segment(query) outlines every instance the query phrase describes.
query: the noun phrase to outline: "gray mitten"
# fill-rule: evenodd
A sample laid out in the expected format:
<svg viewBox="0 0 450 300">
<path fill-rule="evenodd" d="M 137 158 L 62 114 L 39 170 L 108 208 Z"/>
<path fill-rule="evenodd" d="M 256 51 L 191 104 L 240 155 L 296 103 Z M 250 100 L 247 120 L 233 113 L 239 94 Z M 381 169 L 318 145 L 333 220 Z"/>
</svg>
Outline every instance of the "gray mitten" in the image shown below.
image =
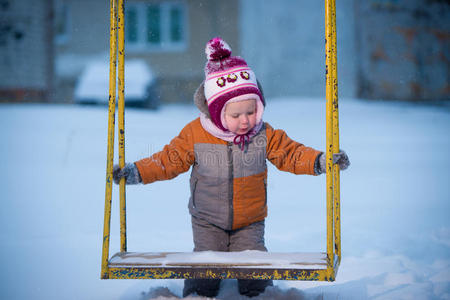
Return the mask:
<svg viewBox="0 0 450 300">
<path fill-rule="evenodd" d="M 339 165 L 340 169 L 341 170 L 345 170 L 350 166 L 350 162 L 346 152 L 341 149 L 339 153 L 333 154 L 333 161 L 334 163 Z"/>
<path fill-rule="evenodd" d="M 344 170 L 348 168 L 350 166 L 350 162 L 348 157 L 344 150 L 340 150 L 340 152 L 338 153 L 333 154 L 333 162 L 334 164 L 338 164 L 340 168 L 340 170 Z M 317 168 L 315 168 L 317 174 L 327 173 L 326 172 L 326 157 L 325 153 L 321 153 L 318 158 L 318 164 Z"/>
<path fill-rule="evenodd" d="M 135 184 L 142 182 L 139 172 L 135 164 L 133 163 L 126 163 L 124 167 L 125 168 L 120 169 L 119 165 L 114 165 L 113 170 L 113 179 L 116 184 L 120 183 L 121 178 L 125 178 L 126 180 L 126 184 L 130 185 Z"/>
</svg>

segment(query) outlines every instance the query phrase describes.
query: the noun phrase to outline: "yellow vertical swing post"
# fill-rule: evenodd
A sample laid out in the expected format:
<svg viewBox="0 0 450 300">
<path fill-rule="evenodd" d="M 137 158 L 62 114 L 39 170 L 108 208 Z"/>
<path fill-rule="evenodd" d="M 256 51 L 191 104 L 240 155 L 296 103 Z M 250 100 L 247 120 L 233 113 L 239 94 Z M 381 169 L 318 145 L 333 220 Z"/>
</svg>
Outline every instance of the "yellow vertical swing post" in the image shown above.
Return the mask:
<svg viewBox="0 0 450 300">
<path fill-rule="evenodd" d="M 124 34 L 124 0 L 118 0 L 118 4 L 117 8 L 118 12 L 117 21 L 118 29 L 118 126 L 119 130 L 118 134 L 119 148 L 119 165 L 122 169 L 125 165 L 125 107 L 124 91 L 125 87 L 124 76 L 125 63 Z M 119 187 L 120 191 L 120 246 L 121 252 L 127 252 L 126 222 L 126 185 L 125 178 L 121 179 Z"/>
<path fill-rule="evenodd" d="M 116 0 L 110 0 L 110 63 L 109 86 L 108 132 L 107 143 L 107 165 L 106 176 L 105 199 L 104 224 L 103 233 L 102 263 L 101 268 L 101 278 L 105 279 L 109 278 L 109 268 L 108 263 L 109 257 L 110 235 L 111 208 L 113 173 L 114 140 L 115 134 L 114 132 L 115 128 L 115 116 L 116 94 L 116 74 L 117 52 L 117 25 L 116 4 Z"/>
<path fill-rule="evenodd" d="M 339 166 L 333 163 L 333 153 L 339 153 L 339 134 L 338 111 L 338 91 L 337 68 L 337 50 L 336 27 L 336 17 L 335 0 L 325 0 L 325 32 L 326 54 L 326 168 L 327 172 L 326 176 L 327 192 L 327 255 L 329 268 L 333 268 L 335 265 L 339 265 L 341 257 L 340 220 L 340 191 L 339 187 L 340 183 L 339 170 Z M 338 258 L 335 262 L 335 254 Z"/>
<path fill-rule="evenodd" d="M 333 130 L 333 153 L 339 153 L 339 122 L 338 99 L 338 87 L 337 64 L 337 45 L 336 22 L 336 13 L 334 13 L 333 22 L 332 46 L 334 50 L 332 55 L 333 63 L 333 90 L 332 94 L 333 98 L 332 112 Z M 339 261 L 340 264 L 341 256 L 341 234 L 340 211 L 340 168 L 338 164 L 334 164 L 333 168 L 333 191 L 334 213 L 334 249 Z M 336 12 L 335 8 L 333 12 Z"/>
</svg>

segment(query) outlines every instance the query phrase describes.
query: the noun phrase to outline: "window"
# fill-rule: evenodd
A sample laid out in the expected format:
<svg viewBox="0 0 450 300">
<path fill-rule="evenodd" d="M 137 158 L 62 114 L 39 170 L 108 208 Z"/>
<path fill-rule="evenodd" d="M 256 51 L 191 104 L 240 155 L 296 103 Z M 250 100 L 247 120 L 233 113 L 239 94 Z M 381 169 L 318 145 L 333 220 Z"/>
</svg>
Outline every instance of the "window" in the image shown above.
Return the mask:
<svg viewBox="0 0 450 300">
<path fill-rule="evenodd" d="M 181 51 L 186 48 L 187 40 L 187 9 L 184 2 L 176 1 L 171 2 L 163 2 L 154 4 L 141 2 L 126 2 L 125 7 L 125 33 L 126 49 L 133 51 Z"/>
</svg>

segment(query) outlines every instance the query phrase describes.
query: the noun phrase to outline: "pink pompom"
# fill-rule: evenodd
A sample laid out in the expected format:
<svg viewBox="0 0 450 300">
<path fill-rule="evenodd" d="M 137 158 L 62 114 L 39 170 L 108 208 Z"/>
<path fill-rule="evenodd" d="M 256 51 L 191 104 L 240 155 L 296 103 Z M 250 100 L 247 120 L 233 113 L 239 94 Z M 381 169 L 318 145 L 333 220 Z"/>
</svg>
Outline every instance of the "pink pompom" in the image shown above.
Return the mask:
<svg viewBox="0 0 450 300">
<path fill-rule="evenodd" d="M 219 37 L 216 37 L 212 39 L 206 44 L 205 52 L 208 60 L 211 61 L 215 61 L 224 59 L 230 57 L 231 53 L 231 49 L 229 45 L 223 40 Z"/>
</svg>

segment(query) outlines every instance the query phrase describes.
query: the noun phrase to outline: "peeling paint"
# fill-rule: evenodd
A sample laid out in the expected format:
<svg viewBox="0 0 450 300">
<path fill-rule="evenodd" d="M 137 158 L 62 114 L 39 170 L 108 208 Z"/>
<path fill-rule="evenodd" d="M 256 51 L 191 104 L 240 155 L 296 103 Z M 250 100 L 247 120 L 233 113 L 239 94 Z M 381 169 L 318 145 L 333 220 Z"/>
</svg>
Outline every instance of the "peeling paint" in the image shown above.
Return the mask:
<svg viewBox="0 0 450 300">
<path fill-rule="evenodd" d="M 291 280 L 314 281 L 334 281 L 335 270 L 330 270 L 326 269 L 320 270 L 310 270 L 274 269 L 234 268 L 229 269 L 219 268 L 136 268 L 132 267 L 128 268 L 118 268 L 114 267 L 109 269 L 109 278 L 112 279 L 245 279 L 266 280 L 270 279 L 275 280 Z"/>
</svg>

